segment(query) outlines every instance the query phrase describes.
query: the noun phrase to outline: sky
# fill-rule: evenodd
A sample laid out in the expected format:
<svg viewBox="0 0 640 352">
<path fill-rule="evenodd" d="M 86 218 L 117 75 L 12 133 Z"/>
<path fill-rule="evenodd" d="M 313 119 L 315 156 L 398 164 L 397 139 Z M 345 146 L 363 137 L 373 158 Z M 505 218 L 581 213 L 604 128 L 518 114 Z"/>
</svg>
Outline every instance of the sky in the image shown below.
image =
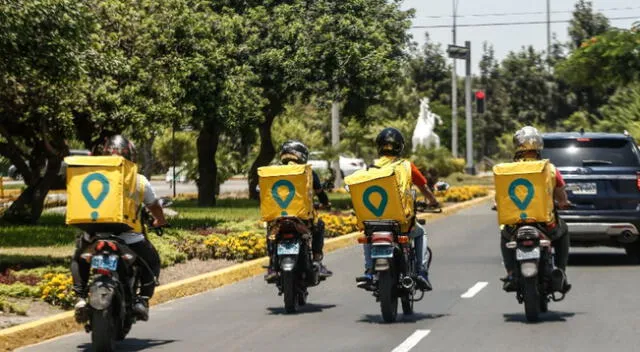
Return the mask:
<svg viewBox="0 0 640 352">
<path fill-rule="evenodd" d="M 497 59 L 501 60 L 511 51 L 517 51 L 523 46 L 533 45 L 537 50 L 546 50 L 547 43 L 546 24 L 476 27 L 457 27 L 457 45 L 463 46 L 466 40 L 471 41 L 472 53 L 472 74 L 478 72 L 478 64 L 482 51 L 482 43 L 486 41 L 494 47 Z M 458 24 L 474 24 L 514 22 L 546 21 L 546 0 L 458 0 Z M 423 45 L 425 32 L 428 31 L 432 41 L 440 43 L 445 51 L 448 44 L 452 44 L 452 20 L 453 0 L 404 0 L 403 9 L 415 8 L 416 12 L 413 21 L 413 26 L 447 25 L 447 28 L 437 28 L 423 29 L 413 28 L 409 31 L 413 36 L 413 41 Z M 633 23 L 640 20 L 640 0 L 592 0 L 593 7 L 601 12 L 610 19 L 610 24 L 615 27 L 630 28 Z M 569 20 L 576 0 L 551 0 L 551 21 Z M 568 42 L 567 23 L 551 23 L 551 32 L 562 42 Z M 457 68 L 458 75 L 464 74 L 464 64 L 458 61 Z M 615 20 L 614 17 L 633 17 L 636 19 L 625 19 Z M 517 15 L 495 15 L 506 13 L 521 13 Z"/>
</svg>

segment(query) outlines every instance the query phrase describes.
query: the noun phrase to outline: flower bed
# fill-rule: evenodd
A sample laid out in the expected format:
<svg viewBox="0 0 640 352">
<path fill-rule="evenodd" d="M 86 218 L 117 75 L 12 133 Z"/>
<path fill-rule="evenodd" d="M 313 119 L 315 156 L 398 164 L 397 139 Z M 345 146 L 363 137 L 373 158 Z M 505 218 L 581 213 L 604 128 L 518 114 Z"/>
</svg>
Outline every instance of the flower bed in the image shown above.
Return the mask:
<svg viewBox="0 0 640 352">
<path fill-rule="evenodd" d="M 436 191 L 435 194 L 436 197 L 440 203 L 451 202 L 462 202 L 487 195 L 488 191 L 486 187 L 482 186 L 454 186 L 445 191 Z"/>
</svg>

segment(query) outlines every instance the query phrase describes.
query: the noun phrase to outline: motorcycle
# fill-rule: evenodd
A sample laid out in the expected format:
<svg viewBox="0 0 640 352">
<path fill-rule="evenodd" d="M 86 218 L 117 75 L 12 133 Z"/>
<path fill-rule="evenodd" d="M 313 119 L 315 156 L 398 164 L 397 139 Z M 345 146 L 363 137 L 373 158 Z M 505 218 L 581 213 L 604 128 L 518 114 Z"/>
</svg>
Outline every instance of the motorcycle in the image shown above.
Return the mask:
<svg viewBox="0 0 640 352">
<path fill-rule="evenodd" d="M 555 279 L 553 273 L 555 269 L 551 241 L 548 237 L 545 224 L 532 223 L 516 225 L 510 233 L 510 240 L 505 246 L 510 249 L 515 249 L 517 265 L 513 277 L 516 283 L 516 297 L 519 303 L 524 304 L 526 319 L 531 322 L 538 321 L 540 313 L 547 312 L 550 300 L 556 302 L 564 300 L 565 294 L 561 292 L 563 284 L 563 277 Z M 560 292 L 560 296 L 555 295 Z"/>
<path fill-rule="evenodd" d="M 371 244 L 371 257 L 374 263 L 373 269 L 374 279 L 370 285 L 360 286 L 371 292 L 379 303 L 383 319 L 387 324 L 396 321 L 398 308 L 398 298 L 401 302 L 403 314 L 408 315 L 413 314 L 414 302 L 420 301 L 424 296 L 424 291 L 417 289 L 415 278 L 415 250 L 413 238 L 401 232 L 399 223 L 395 221 L 384 220 L 364 221 L 364 236 L 358 239 L 359 244 Z M 425 225 L 425 220 L 418 220 L 420 225 Z M 419 290 L 421 295 L 416 297 Z"/>
<path fill-rule="evenodd" d="M 277 271 L 277 280 L 273 281 L 278 290 L 278 295 L 283 295 L 285 312 L 289 314 L 296 312 L 300 306 L 307 304 L 308 288 L 316 286 L 325 279 L 319 275 L 319 267 L 313 262 L 312 245 L 312 234 L 309 224 L 299 218 L 290 216 L 284 216 L 277 219 L 269 226 L 269 240 L 272 250 L 272 265 Z"/>
<path fill-rule="evenodd" d="M 139 288 L 145 283 L 140 282 L 140 270 L 151 270 L 148 264 L 126 245 L 126 243 L 114 234 L 108 233 L 98 233 L 91 236 L 91 243 L 84 250 L 80 257 L 91 265 L 88 300 L 88 321 L 85 326 L 85 332 L 90 333 L 93 347 L 96 351 L 114 351 L 116 342 L 124 339 L 137 319 L 133 310 Z M 152 224 L 152 217 L 143 209 L 143 218 L 145 222 Z M 163 227 L 152 227 L 158 236 L 163 236 Z M 163 207 L 169 206 L 171 202 L 161 198 L 160 203 Z"/>
</svg>

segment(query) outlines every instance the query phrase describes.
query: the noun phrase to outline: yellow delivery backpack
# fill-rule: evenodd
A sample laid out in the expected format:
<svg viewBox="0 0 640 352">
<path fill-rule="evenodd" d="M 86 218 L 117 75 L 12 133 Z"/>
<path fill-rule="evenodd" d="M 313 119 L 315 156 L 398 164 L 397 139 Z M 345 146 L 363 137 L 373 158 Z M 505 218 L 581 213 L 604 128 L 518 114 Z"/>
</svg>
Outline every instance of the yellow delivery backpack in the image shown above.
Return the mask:
<svg viewBox="0 0 640 352">
<path fill-rule="evenodd" d="M 556 184 L 555 174 L 556 170 L 548 160 L 539 160 L 496 164 L 493 169 L 496 192 L 496 200 L 499 225 L 512 225 L 524 222 L 539 222 L 548 223 L 554 221 L 554 199 L 553 195 Z"/>
<path fill-rule="evenodd" d="M 394 220 L 400 222 L 402 232 L 408 232 L 412 225 L 411 221 L 414 215 L 414 200 L 412 196 L 411 165 L 409 161 L 402 159 L 395 161 L 384 156 L 374 164 L 378 167 L 373 167 L 367 170 L 360 170 L 345 178 L 345 182 L 348 186 L 359 227 L 364 228 L 364 221 L 377 220 Z"/>
<path fill-rule="evenodd" d="M 313 204 L 313 179 L 311 165 L 307 165 L 291 164 L 292 165 L 277 165 L 261 167 L 258 169 L 260 193 L 260 208 L 263 221 L 271 221 L 283 216 L 293 216 L 304 220 L 313 219 L 315 212 Z"/>
<path fill-rule="evenodd" d="M 140 207 L 144 194 L 144 187 L 137 182 L 137 165 L 120 156 L 75 156 L 64 158 L 67 165 L 67 201 L 66 224 L 78 227 L 88 232 L 110 232 L 117 233 L 130 231 L 141 232 Z"/>
</svg>

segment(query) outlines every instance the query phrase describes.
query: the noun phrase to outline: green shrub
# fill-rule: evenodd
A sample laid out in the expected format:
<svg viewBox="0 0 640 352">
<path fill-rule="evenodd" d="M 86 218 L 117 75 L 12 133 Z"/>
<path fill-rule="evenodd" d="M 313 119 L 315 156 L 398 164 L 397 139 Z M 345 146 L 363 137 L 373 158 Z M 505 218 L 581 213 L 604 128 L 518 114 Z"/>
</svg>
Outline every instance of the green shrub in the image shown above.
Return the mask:
<svg viewBox="0 0 640 352">
<path fill-rule="evenodd" d="M 462 172 L 464 169 L 464 160 L 453 158 L 451 153 L 445 148 L 426 148 L 420 145 L 412 155 L 411 159 L 417 167 L 424 172 L 431 169 L 435 170 L 439 178 L 443 178 L 455 172 Z"/>
</svg>

